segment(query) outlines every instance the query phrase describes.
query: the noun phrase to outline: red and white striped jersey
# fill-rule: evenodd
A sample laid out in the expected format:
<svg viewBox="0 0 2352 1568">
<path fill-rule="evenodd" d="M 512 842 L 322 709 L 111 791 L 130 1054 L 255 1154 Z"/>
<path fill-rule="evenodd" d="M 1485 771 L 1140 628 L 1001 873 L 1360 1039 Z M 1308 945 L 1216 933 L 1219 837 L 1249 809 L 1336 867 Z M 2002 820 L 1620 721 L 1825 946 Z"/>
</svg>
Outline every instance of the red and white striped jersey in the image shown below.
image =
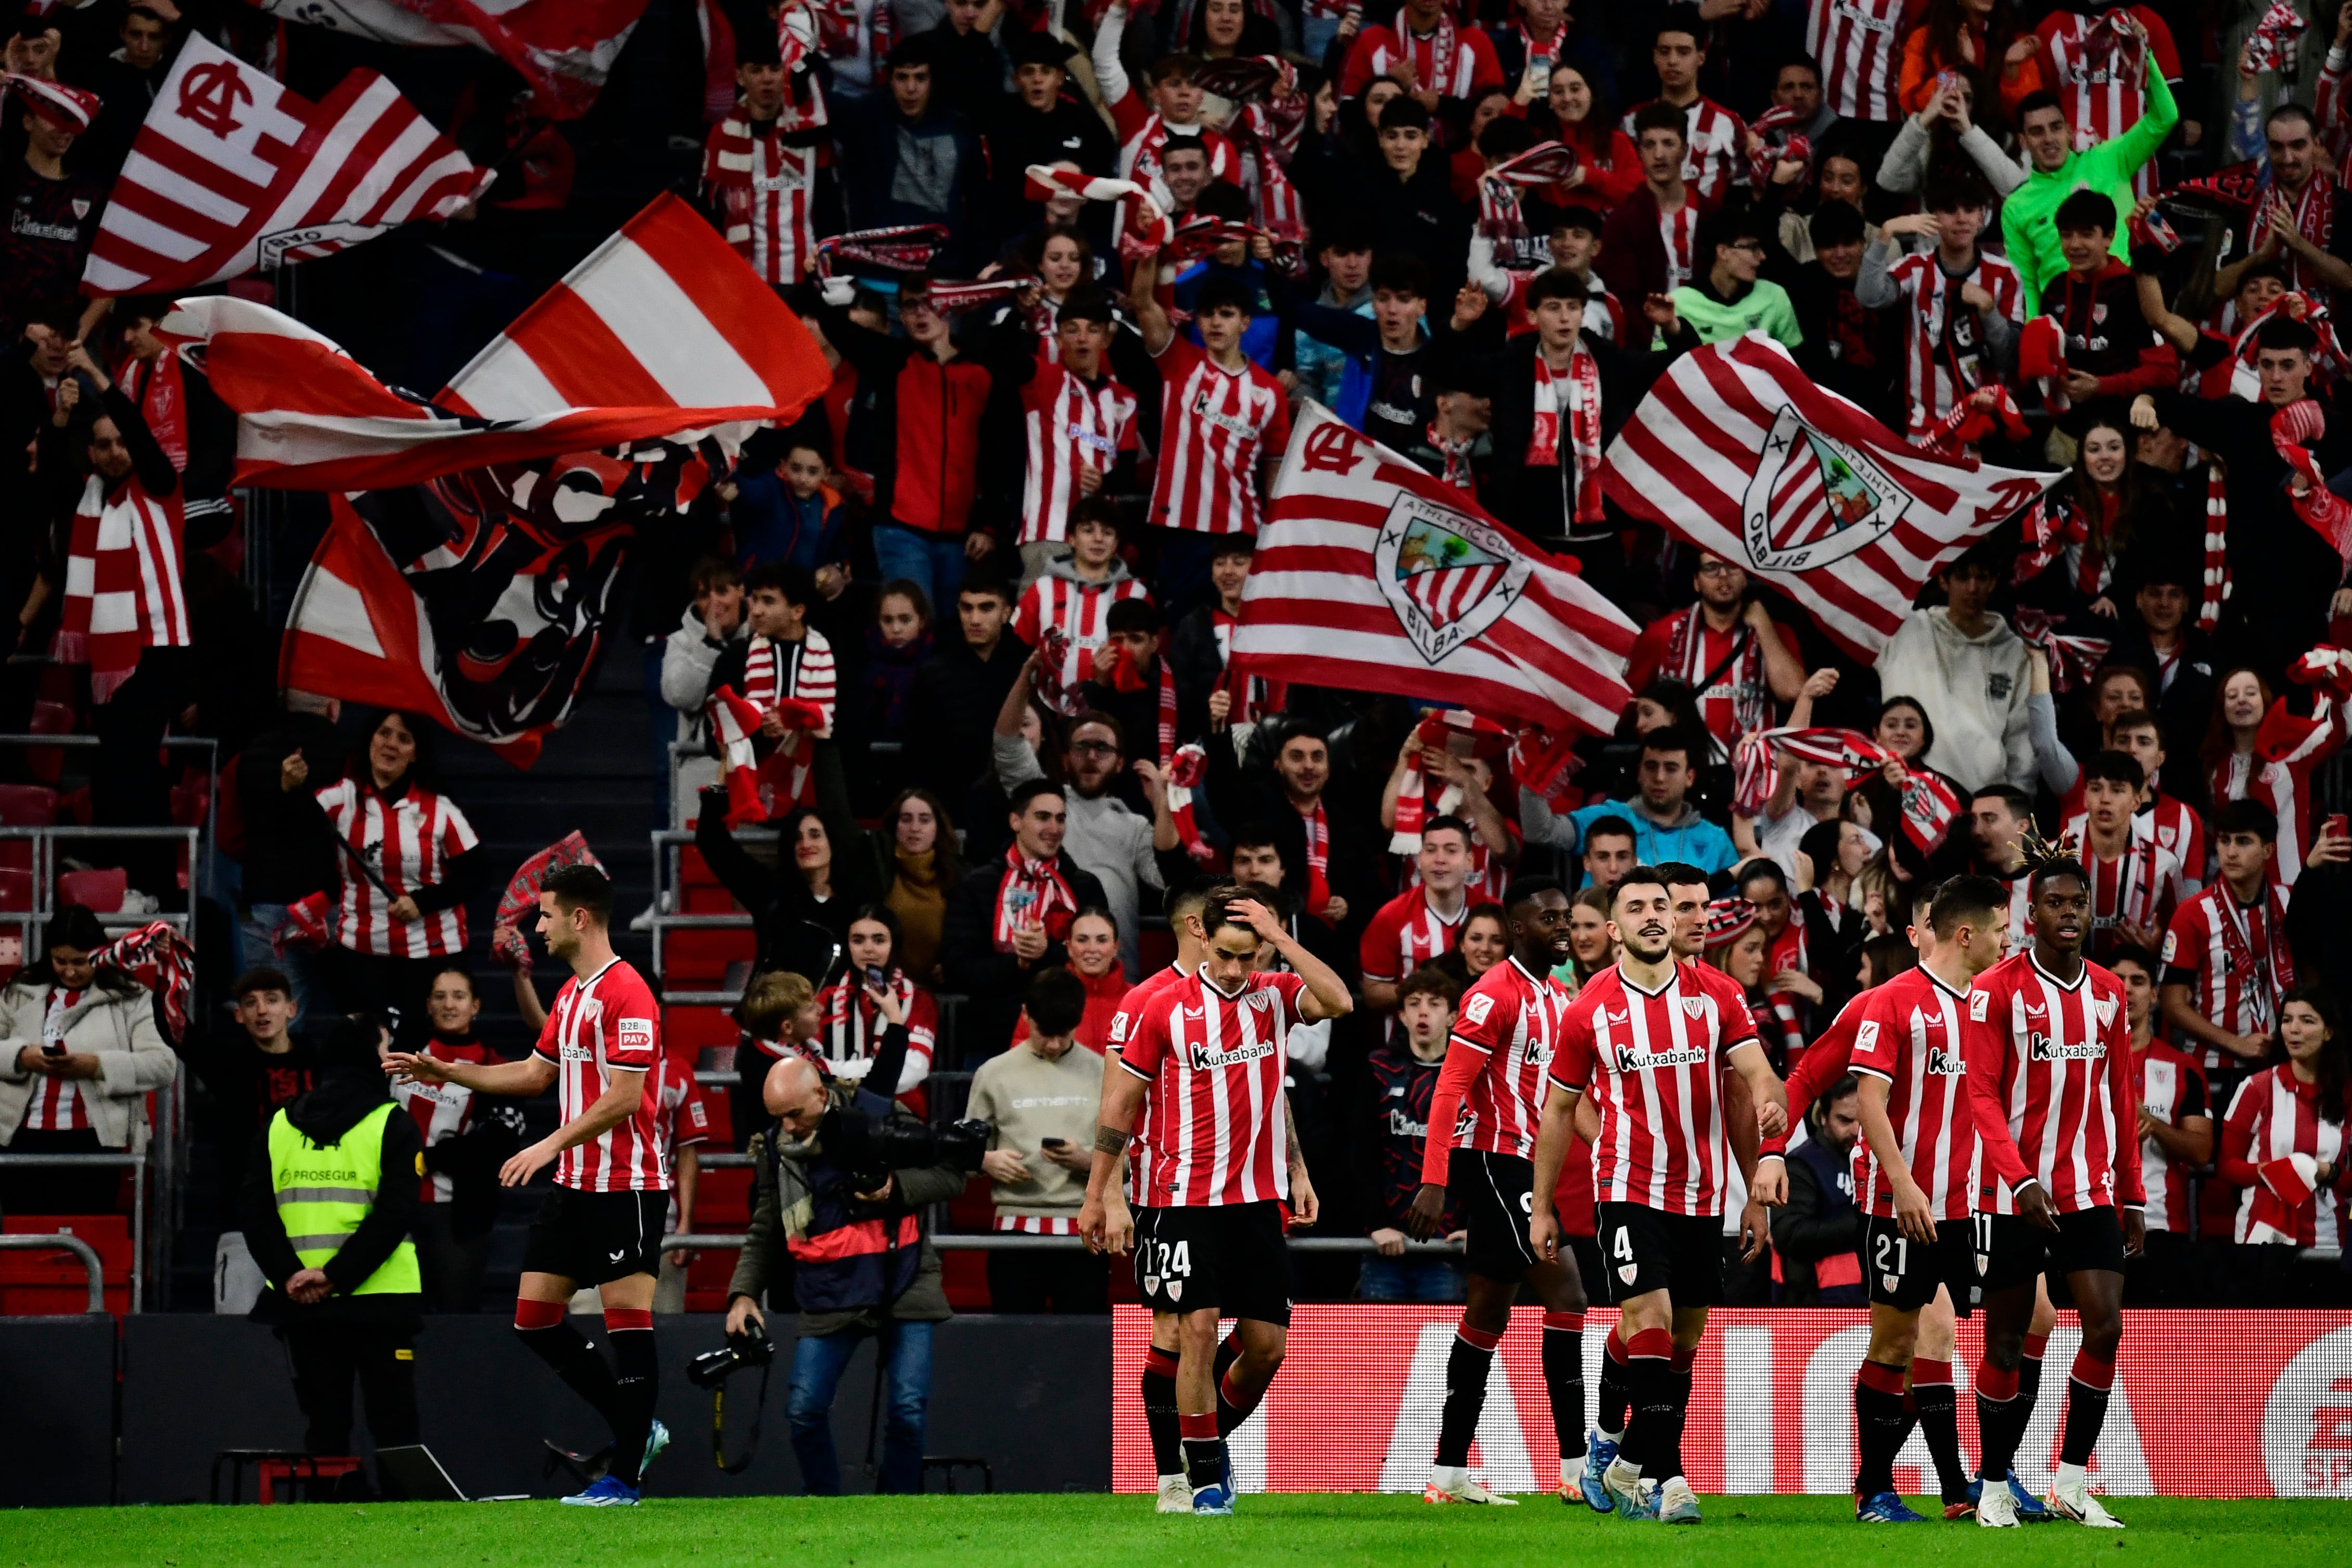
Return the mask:
<svg viewBox="0 0 2352 1568">
<path fill-rule="evenodd" d="M 797 118 L 790 105 L 780 119 L 758 123 L 745 119 L 740 105 L 708 134 L 702 180 L 706 200 L 719 218 L 723 237 L 766 284 L 784 287 L 803 281 L 814 247 L 813 204 L 820 157 L 818 146 L 794 146 L 784 141 L 785 122 Z M 822 94 L 812 73 L 809 90 Z"/>
<path fill-rule="evenodd" d="M 1131 91 L 1111 105 L 1123 140 L 1118 157 L 1119 177 L 1148 184 L 1160 173 L 1160 154 L 1172 131 L 1161 116 L 1145 108 L 1149 101 L 1141 95 Z M 1220 132 L 1197 124 L 1182 129 L 1180 133 L 1199 138 L 1206 151 L 1212 177 L 1238 185 L 1241 178 L 1240 155 L 1229 139 Z M 1123 108 L 1141 113 L 1140 122 L 1130 123 Z"/>
<path fill-rule="evenodd" d="M 1701 95 L 1686 110 L 1687 142 L 1684 178 L 1692 189 L 1711 203 L 1721 201 L 1734 186 L 1745 188 L 1750 182 L 1746 151 L 1747 129 L 1739 115 Z M 1647 104 L 1634 106 L 1622 116 L 1620 127 L 1629 138 L 1638 139 L 1633 120 Z M 1675 246 L 1669 241 L 1670 271 L 1674 268 Z M 1676 287 L 1689 280 L 1687 272 L 1674 283 Z"/>
<path fill-rule="evenodd" d="M 710 1120 L 703 1094 L 694 1077 L 691 1057 L 664 1051 L 647 1081 L 656 1110 L 656 1125 L 660 1142 L 660 1156 L 663 1169 L 675 1172 L 678 1150 L 708 1144 L 710 1138 Z M 665 1223 L 665 1235 L 681 1228 L 679 1196 L 674 1185 Z"/>
<path fill-rule="evenodd" d="M 1150 519 L 1153 525 L 1213 534 L 1255 533 L 1260 525 L 1259 466 L 1267 458 L 1279 458 L 1291 436 L 1287 396 L 1270 372 L 1245 357 L 1240 371 L 1224 371 L 1200 347 L 1178 333 L 1155 358 L 1162 379 L 1160 427 Z"/>
<path fill-rule="evenodd" d="M 2010 891 L 2006 917 L 2008 938 L 2006 951 L 2010 956 L 2023 952 L 2034 935 L 2034 925 L 2032 915 L 2031 888 L 2032 877 L 2027 872 L 2021 870 L 2013 874 L 1996 873 L 1990 873 L 2004 881 Z"/>
<path fill-rule="evenodd" d="M 1058 628 L 1069 642 L 1061 676 L 1066 688 L 1095 678 L 1093 653 L 1108 642 L 1107 617 L 1110 606 L 1129 599 L 1150 600 L 1143 583 L 1126 575 L 1104 583 L 1090 583 L 1055 575 L 1039 577 L 1022 595 L 1013 623 L 1013 633 L 1033 647 L 1039 645 L 1045 628 Z"/>
<path fill-rule="evenodd" d="M 2178 860 L 2152 840 L 2131 835 L 2122 854 L 2111 861 L 2099 857 L 2084 839 L 2081 860 L 2092 877 L 2092 921 L 2085 953 L 2102 962 L 2126 941 L 2121 929 L 2126 924 L 2156 932 L 2166 929 L 2182 896 L 2182 873 Z"/>
<path fill-rule="evenodd" d="M 1901 118 L 1896 90 L 1904 40 L 1908 32 L 1912 0 L 1810 0 L 1806 27 L 1806 51 L 1818 63 L 1824 101 L 1840 117 L 1883 122 Z"/>
<path fill-rule="evenodd" d="M 2220 1028 L 2242 1035 L 2268 1035 L 2276 1022 L 2282 975 L 2288 967 L 2283 921 L 2273 919 L 2268 894 L 2253 907 L 2242 905 L 2224 880 L 2218 880 L 2174 913 L 2162 949 L 2163 982 L 2189 984 L 2196 1011 Z M 2184 1041 L 2184 1046 L 2207 1071 L 2236 1067 L 2242 1060 L 2203 1041 Z M 2290 890 L 2281 885 L 2275 889 L 2282 912 Z M 2232 948 L 2252 962 L 2233 962 Z"/>
<path fill-rule="evenodd" d="M 1108 375 L 1091 384 L 1056 363 L 1041 363 L 1022 389 L 1027 464 L 1019 544 L 1066 540 L 1070 510 L 1084 495 L 1078 477 L 1081 465 L 1107 476 L 1121 453 L 1138 450 L 1137 395 Z"/>
<path fill-rule="evenodd" d="M 626 1119 L 595 1138 L 560 1154 L 554 1178 L 559 1185 L 583 1191 L 667 1190 L 670 1185 L 663 1150 L 656 1069 L 661 1060 L 659 1007 L 635 967 L 617 957 L 591 977 L 572 977 L 562 987 L 534 1050 L 558 1064 L 558 1118 L 566 1126 L 582 1116 L 610 1089 L 612 1072 L 623 1071 L 645 1073 L 639 1101 Z"/>
<path fill-rule="evenodd" d="M 1851 998 L 1830 1025 L 1792 1062 L 1784 1082 L 1789 1104 L 1789 1124 L 1780 1134 L 1760 1140 L 1759 1153 L 1785 1155 L 1791 1131 L 1800 1124 L 1814 1103 L 1849 1070 L 1861 1022 L 1868 1018 L 1879 988 L 1871 988 Z"/>
<path fill-rule="evenodd" d="M 1675 289 L 1689 284 L 1695 273 L 1695 241 L 1699 216 L 1696 204 L 1687 201 L 1672 213 L 1661 212 L 1659 224 L 1661 238 L 1666 260 L 1665 291 L 1670 294 Z"/>
<path fill-rule="evenodd" d="M 1661 991 L 1645 992 L 1613 965 L 1587 984 L 1567 1010 L 1549 1078 L 1565 1090 L 1592 1093 L 1601 1124 L 1593 1147 L 1596 1200 L 1628 1202 L 1677 1215 L 1720 1217 L 1730 1169 L 1717 1081 L 1733 1050 L 1761 1045 L 1738 985 L 1722 973 L 1706 966 L 1676 964 Z"/>
<path fill-rule="evenodd" d="M 2178 799 L 2155 789 L 2151 800 L 2135 811 L 2131 824 L 2134 838 L 2157 843 L 2175 857 L 2184 882 L 2201 882 L 2206 862 L 2205 828 L 2198 813 Z M 2059 836 L 2084 843 L 2088 838 L 2088 813 L 2083 803 L 2083 786 L 2080 779 L 2061 804 L 2062 824 Z"/>
<path fill-rule="evenodd" d="M 764 713 L 774 709 L 785 697 L 815 705 L 823 710 L 823 724 L 812 733 L 822 738 L 830 737 L 835 715 L 837 675 L 835 657 L 824 634 L 809 627 L 799 643 L 789 643 L 754 635 L 748 644 L 742 696 Z"/>
<path fill-rule="evenodd" d="M 2058 1212 L 2144 1203 L 2139 1164 L 2127 1156 L 2118 1167 L 2115 1155 L 2136 1140 L 2137 1101 L 2123 984 L 2112 972 L 2085 960 L 2072 986 L 2053 977 L 2030 950 L 2007 957 L 1978 978 L 1970 994 L 1963 1046 L 1981 1148 L 1978 1212 L 2017 1213 L 2012 1188 L 2029 1177 L 2038 1179 Z"/>
<path fill-rule="evenodd" d="M 1444 1162 L 1431 1157 L 1426 1150 L 1438 1145 L 1526 1158 L 1532 1156 L 1546 1092 L 1546 1077 L 1558 1048 L 1561 1024 L 1570 999 L 1565 988 L 1549 975 L 1529 972 L 1514 955 L 1490 967 L 1463 994 L 1448 1049 L 1473 1052 L 1483 1059 L 1451 1129 L 1433 1128 L 1424 1151 L 1424 1180 L 1443 1180 L 1426 1174 Z"/>
<path fill-rule="evenodd" d="M 346 778 L 317 792 L 316 798 L 333 831 L 381 876 L 394 898 L 412 894 L 443 881 L 449 862 L 479 841 L 461 810 L 452 801 L 410 783 L 398 798 L 388 800 L 376 789 Z M 395 921 L 387 911 L 391 900 L 352 870 L 347 857 L 337 856 L 342 887 L 332 926 L 333 940 L 345 948 L 369 954 L 416 958 L 460 956 L 468 945 L 467 914 L 462 904 L 424 913 L 416 921 Z"/>
<path fill-rule="evenodd" d="M 1105 1050 L 1107 1057 L 1121 1054 L 1127 1042 L 1132 1038 L 1151 1001 L 1168 987 L 1192 977 L 1173 962 L 1129 988 L 1109 1025 Z M 1129 1165 L 1126 1195 L 1131 1206 L 1143 1204 L 1150 1172 L 1148 1102 L 1144 1117 L 1140 1117 L 1128 1150 Z"/>
<path fill-rule="evenodd" d="M 2220 1134 L 2220 1155 L 2224 1176 L 2246 1183 L 2233 1229 L 2233 1239 L 2242 1244 L 2267 1239 L 2252 1235 L 2260 1192 L 2253 1171 L 2229 1167 L 2262 1165 L 2304 1153 L 2318 1162 L 2341 1166 L 2346 1135 L 2343 1125 L 2320 1116 L 2316 1083 L 2306 1085 L 2296 1080 L 2291 1065 L 2284 1062 L 2244 1080 L 2233 1096 Z M 2321 1186 L 2293 1210 L 2294 1245 L 2340 1250 L 2342 1240 L 2336 1195 L 2332 1186 Z"/>
<path fill-rule="evenodd" d="M 1927 1196 L 1936 1220 L 1964 1220 L 1971 1211 L 1977 1176 L 1978 1137 L 1967 1086 L 1962 1025 L 1969 993 L 1953 988 L 1922 964 L 1874 989 L 1871 1011 L 1857 1026 L 1851 1066 L 1853 1072 L 1878 1077 L 1889 1084 L 1886 1112 L 1907 1170 Z M 1867 1212 L 1886 1218 L 1895 1215 L 1893 1186 L 1865 1139 L 1859 1143 L 1856 1202 Z"/>
<path fill-rule="evenodd" d="M 1200 1207 L 1286 1199 L 1289 1197 L 1284 1091 L 1288 1030 L 1305 1021 L 1298 1004 L 1306 984 L 1296 973 L 1256 973 L 1232 997 L 1221 991 L 1198 972 L 1168 984 L 1145 1008 L 1118 1060 L 1122 1068 L 1150 1085 L 1145 1110 L 1150 1172 L 1141 1200 L 1149 1207 Z"/>
<path fill-rule="evenodd" d="M 412 1081 L 390 1082 L 390 1093 L 414 1119 L 425 1147 L 462 1135 L 473 1125 L 475 1092 L 456 1082 L 429 1083 Z M 478 1041 L 451 1041 L 436 1038 L 427 1041 L 421 1053 L 435 1061 L 481 1064 L 500 1061 Z M 420 1178 L 419 1200 L 425 1203 L 448 1202 L 454 1199 L 454 1182 L 446 1173 L 427 1173 Z"/>
<path fill-rule="evenodd" d="M 2184 1118 L 2210 1115 L 2207 1080 L 2196 1061 L 2159 1039 L 2154 1039 L 2136 1058 L 2139 1080 L 2139 1101 L 2156 1119 L 2177 1128 Z M 2195 1217 L 2189 1199 L 2189 1167 L 2175 1162 L 2153 1136 L 2140 1140 L 2142 1181 L 2147 1198 L 2146 1221 L 2148 1229 L 2193 1235 Z"/>
<path fill-rule="evenodd" d="M 1979 250 L 1970 269 L 1958 277 L 1947 270 L 1934 249 L 1906 256 L 1887 269 L 1898 293 L 1897 308 L 1909 325 L 1906 336 L 1906 393 L 1909 435 L 1916 438 L 1942 420 L 1970 390 L 1998 382 L 1999 373 L 1984 334 L 1979 312 L 1961 300 L 1962 289 L 1974 285 L 1991 295 L 1997 310 L 2017 329 L 2022 325 L 2022 294 L 2018 273 L 2003 259 Z"/>
<path fill-rule="evenodd" d="M 1713 741 L 1717 760 L 1728 760 L 1731 747 L 1750 729 L 1769 727 L 1773 719 L 1773 697 L 1765 678 L 1762 652 L 1744 620 L 1720 631 L 1711 626 L 1699 604 L 1692 604 L 1649 623 L 1637 640 L 1628 664 L 1627 683 L 1637 690 L 1661 675 L 1692 686 L 1702 721 Z M 1791 655 L 1799 653 L 1794 632 L 1776 624 L 1775 631 Z M 1674 655 L 1678 642 L 1683 653 L 1678 665 Z"/>
<path fill-rule="evenodd" d="M 1386 75 L 1400 59 L 1411 60 L 1419 87 L 1434 90 L 1440 97 L 1466 99 L 1486 87 L 1506 85 L 1493 44 L 1480 27 L 1456 22 L 1451 8 L 1428 36 L 1414 35 L 1404 12 L 1400 9 L 1387 24 L 1368 23 L 1359 36 L 1343 69 L 1340 90 L 1345 98 L 1359 98 L 1372 80 Z"/>
<path fill-rule="evenodd" d="M 2121 136 L 2141 119 L 2147 103 L 2145 70 L 2106 26 L 2107 9 L 2088 15 L 2059 8 L 2045 16 L 2035 29 L 2043 44 L 2040 64 L 2042 85 L 2059 97 L 2074 133 L 2074 146 L 2079 152 Z M 2146 5 L 2133 5 L 2127 11 L 2147 29 L 2149 50 L 2165 79 L 2178 87 L 2183 78 L 2175 43 L 2164 18 Z M 2148 195 L 2158 189 L 2153 159 L 2134 174 L 2134 194 Z"/>
<path fill-rule="evenodd" d="M 2311 840 L 2309 812 L 2309 769 L 2333 753 L 2336 744 L 2326 742 L 2300 762 L 2263 761 L 2248 753 L 2233 752 L 2214 768 L 2211 798 L 2216 810 L 2229 800 L 2252 798 L 2273 810 L 2277 821 L 2275 873 L 2282 883 L 2291 885 L 2298 878 Z"/>
<path fill-rule="evenodd" d="M 1364 979 L 1397 984 L 1421 965 L 1455 947 L 1471 902 L 1466 897 L 1451 919 L 1440 915 L 1429 904 L 1424 887 L 1416 886 L 1396 895 L 1380 907 L 1369 922 L 1360 942 L 1360 960 Z"/>
<path fill-rule="evenodd" d="M 816 994 L 821 1032 L 810 1044 L 828 1066 L 870 1060 L 879 1049 L 888 1026 L 862 984 L 845 981 L 824 988 Z M 931 994 L 894 968 L 888 977 L 889 988 L 904 1010 L 908 1039 L 907 1065 L 910 1071 L 902 1073 L 901 1082 L 909 1090 L 928 1076 L 933 1067 L 937 1042 L 938 1009 Z M 900 1092 L 897 1085 L 867 1084 L 871 1091 L 888 1099 Z"/>
<path fill-rule="evenodd" d="M 84 1129 L 90 1126 L 79 1081 L 42 1073 L 34 1082 L 31 1095 L 19 1125 L 20 1129 L 66 1131 Z M 68 1012 L 80 1003 L 86 991 L 51 986 L 44 1015 L 43 1045 L 46 1052 L 53 1055 L 63 1052 Z"/>
</svg>

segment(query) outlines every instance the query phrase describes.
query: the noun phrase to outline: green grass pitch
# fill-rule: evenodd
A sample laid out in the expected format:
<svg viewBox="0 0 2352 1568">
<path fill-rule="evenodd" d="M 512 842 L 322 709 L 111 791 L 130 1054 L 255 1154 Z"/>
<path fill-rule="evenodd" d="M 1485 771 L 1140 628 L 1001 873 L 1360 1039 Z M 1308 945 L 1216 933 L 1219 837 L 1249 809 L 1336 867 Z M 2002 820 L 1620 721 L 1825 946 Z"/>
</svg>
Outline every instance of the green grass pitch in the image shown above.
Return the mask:
<svg viewBox="0 0 2352 1568">
<path fill-rule="evenodd" d="M 67 1568 L 81 1564 L 138 1564 L 154 1568 L 258 1568 L 274 1563 L 579 1568 L 662 1563 L 941 1568 L 1150 1563 L 1160 1568 L 1338 1562 L 1438 1568 L 1467 1563 L 1535 1564 L 1602 1553 L 1643 1563 L 1776 1568 L 1821 1563 L 2061 1565 L 2187 1564 L 2200 1568 L 2339 1568 L 2352 1552 L 2352 1503 L 2117 1500 L 2126 1531 L 2103 1531 L 2054 1523 L 1995 1533 L 1970 1524 L 1862 1528 L 1837 1497 L 1705 1498 L 1706 1522 L 1695 1530 L 1618 1521 L 1534 1496 L 1516 1509 L 1431 1508 L 1413 1497 L 1363 1495 L 1244 1496 L 1233 1519 L 1159 1518 L 1142 1496 L 1004 1494 L 994 1497 L 654 1499 L 635 1510 L 580 1511 L 548 1502 L 20 1511 L 0 1514 L 0 1568 Z"/>
</svg>

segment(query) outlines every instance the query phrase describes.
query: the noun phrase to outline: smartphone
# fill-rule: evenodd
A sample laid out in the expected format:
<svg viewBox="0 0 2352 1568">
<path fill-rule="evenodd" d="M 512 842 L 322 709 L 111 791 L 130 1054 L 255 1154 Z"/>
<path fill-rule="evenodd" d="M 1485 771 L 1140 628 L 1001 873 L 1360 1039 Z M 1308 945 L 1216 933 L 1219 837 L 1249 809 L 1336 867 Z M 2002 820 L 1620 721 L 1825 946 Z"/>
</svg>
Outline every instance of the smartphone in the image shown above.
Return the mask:
<svg viewBox="0 0 2352 1568">
<path fill-rule="evenodd" d="M 864 970 L 867 986 L 878 991 L 887 988 L 887 975 L 883 969 L 876 966 L 866 966 Z"/>
<path fill-rule="evenodd" d="M 2340 837 L 2352 836 L 2352 821 L 2347 821 L 2347 815 L 2344 813 L 2334 813 L 2325 820 L 2322 831 L 2325 835 Z"/>
<path fill-rule="evenodd" d="M 1056 1148 L 1066 1146 L 1067 1140 L 1057 1137 L 1045 1137 L 1040 1140 L 1042 1147 L 1050 1148 Z"/>
</svg>

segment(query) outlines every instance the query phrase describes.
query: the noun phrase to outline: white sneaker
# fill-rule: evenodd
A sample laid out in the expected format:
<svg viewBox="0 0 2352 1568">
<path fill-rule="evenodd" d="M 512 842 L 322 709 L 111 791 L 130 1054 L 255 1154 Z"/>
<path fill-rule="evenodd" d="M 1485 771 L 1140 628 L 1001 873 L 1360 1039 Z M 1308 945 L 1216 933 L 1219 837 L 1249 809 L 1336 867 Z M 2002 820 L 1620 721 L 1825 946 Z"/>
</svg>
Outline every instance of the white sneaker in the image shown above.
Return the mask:
<svg viewBox="0 0 2352 1568">
<path fill-rule="evenodd" d="M 1156 1512 L 1163 1514 L 1190 1514 L 1192 1511 L 1192 1490 L 1186 1476 L 1179 1474 L 1159 1476 Z"/>
<path fill-rule="evenodd" d="M 1643 1502 L 1640 1468 L 1621 1459 L 1612 1461 L 1601 1478 L 1603 1489 L 1615 1502 L 1619 1512 L 1623 1515 L 1628 1510 L 1639 1511 Z"/>
<path fill-rule="evenodd" d="M 2106 1511 L 2098 1500 L 2083 1488 L 2062 1489 L 2053 1485 L 2045 1500 L 2045 1507 L 2059 1519 L 2095 1528 L 2121 1530 L 2125 1525 Z"/>
<path fill-rule="evenodd" d="M 1685 1477 L 1677 1476 L 1667 1479 L 1660 1490 L 1657 1500 L 1658 1517 L 1661 1522 L 1671 1524 L 1696 1524 L 1701 1521 L 1701 1515 L 1695 1493 Z"/>
<path fill-rule="evenodd" d="M 1424 1491 L 1424 1501 L 1433 1504 L 1475 1504 L 1506 1506 L 1517 1506 L 1517 1500 L 1493 1493 L 1469 1477 L 1466 1468 L 1435 1466 Z"/>
<path fill-rule="evenodd" d="M 2006 1485 L 1999 1482 L 1989 1482 L 1983 1487 L 1977 1509 L 1977 1521 L 1981 1527 L 2015 1528 L 2019 1525 L 2014 1497 Z"/>
</svg>

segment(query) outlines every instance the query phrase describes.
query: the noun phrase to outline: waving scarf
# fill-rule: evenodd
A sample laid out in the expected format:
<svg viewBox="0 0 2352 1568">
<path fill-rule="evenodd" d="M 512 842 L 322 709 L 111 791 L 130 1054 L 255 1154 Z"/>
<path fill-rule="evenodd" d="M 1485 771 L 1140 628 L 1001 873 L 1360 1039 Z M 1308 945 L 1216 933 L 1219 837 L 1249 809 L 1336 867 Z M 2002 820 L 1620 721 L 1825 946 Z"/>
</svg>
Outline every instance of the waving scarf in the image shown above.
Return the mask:
<svg viewBox="0 0 2352 1568">
<path fill-rule="evenodd" d="M 1597 480 L 1601 456 L 1601 396 L 1596 360 L 1580 340 L 1566 372 L 1554 372 L 1539 348 L 1533 357 L 1533 420 L 1525 461 L 1530 466 L 1558 466 L 1563 402 L 1568 419 L 1576 477 L 1574 521 L 1580 525 L 1602 521 L 1602 487 Z"/>
<path fill-rule="evenodd" d="M 1077 910 L 1076 894 L 1055 860 L 1032 861 L 1023 854 L 1017 843 L 1007 849 L 1004 872 L 1001 879 L 992 926 L 994 949 L 1011 953 L 1015 929 L 1042 925 L 1049 942 L 1066 941 Z"/>
<path fill-rule="evenodd" d="M 194 977 L 193 952 L 169 922 L 154 921 L 128 931 L 89 953 L 90 961 L 99 967 L 119 970 L 160 999 L 164 1028 L 175 1045 L 185 1040 Z"/>
<path fill-rule="evenodd" d="M 2087 680 L 2105 660 L 2112 646 L 2112 640 L 2058 634 L 2047 612 L 2022 607 L 2012 612 L 2012 620 L 2021 639 L 2030 646 L 2042 649 L 2049 659 L 2053 693 L 2064 695 Z"/>
<path fill-rule="evenodd" d="M 923 224 L 888 226 L 845 233 L 818 241 L 815 248 L 820 278 L 831 278 L 835 260 L 902 272 L 920 272 L 929 267 L 951 236 L 944 225 Z"/>
</svg>

